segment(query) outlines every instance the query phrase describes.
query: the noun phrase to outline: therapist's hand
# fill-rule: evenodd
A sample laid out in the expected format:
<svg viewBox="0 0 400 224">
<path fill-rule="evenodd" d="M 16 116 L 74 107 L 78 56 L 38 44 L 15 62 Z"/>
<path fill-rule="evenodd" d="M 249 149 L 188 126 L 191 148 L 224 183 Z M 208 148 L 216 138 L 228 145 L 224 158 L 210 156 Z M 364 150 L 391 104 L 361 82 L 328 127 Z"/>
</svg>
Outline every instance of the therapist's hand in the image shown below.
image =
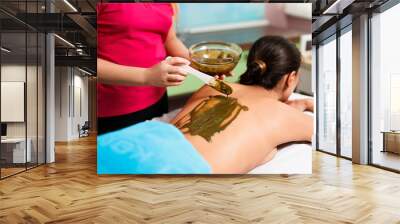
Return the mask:
<svg viewBox="0 0 400 224">
<path fill-rule="evenodd" d="M 146 70 L 145 79 L 145 85 L 157 86 L 161 87 L 176 86 L 182 84 L 186 77 L 187 73 L 179 66 L 184 65 L 189 65 L 190 63 L 188 60 L 180 57 L 169 57 L 152 67 Z"/>
<path fill-rule="evenodd" d="M 217 79 L 223 80 L 227 77 L 231 77 L 234 76 L 233 72 L 230 72 L 226 74 L 215 75 L 214 77 Z"/>
</svg>

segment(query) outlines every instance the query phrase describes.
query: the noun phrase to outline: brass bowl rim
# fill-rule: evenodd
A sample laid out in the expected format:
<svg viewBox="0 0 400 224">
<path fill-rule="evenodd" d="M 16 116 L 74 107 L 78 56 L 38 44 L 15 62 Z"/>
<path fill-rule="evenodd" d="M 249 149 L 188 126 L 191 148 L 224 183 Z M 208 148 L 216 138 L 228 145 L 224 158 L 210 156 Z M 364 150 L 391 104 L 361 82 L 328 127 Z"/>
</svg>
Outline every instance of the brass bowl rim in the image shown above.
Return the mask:
<svg viewBox="0 0 400 224">
<path fill-rule="evenodd" d="M 203 41 L 198 43 L 197 43 L 190 46 L 189 51 L 190 58 L 192 58 L 191 56 L 194 48 L 204 44 L 218 44 L 227 46 L 232 48 L 232 46 L 234 47 L 233 50 L 234 51 L 238 50 L 238 59 L 237 61 L 233 60 L 232 62 L 222 63 L 224 64 L 203 63 L 200 63 L 196 61 L 192 60 L 193 61 L 198 64 L 201 65 L 207 65 L 216 66 L 230 64 L 234 63 L 235 65 L 236 66 L 240 59 L 243 52 L 242 48 L 237 44 L 235 43 L 230 42 L 214 41 Z M 237 49 L 234 49 L 235 48 Z"/>
</svg>

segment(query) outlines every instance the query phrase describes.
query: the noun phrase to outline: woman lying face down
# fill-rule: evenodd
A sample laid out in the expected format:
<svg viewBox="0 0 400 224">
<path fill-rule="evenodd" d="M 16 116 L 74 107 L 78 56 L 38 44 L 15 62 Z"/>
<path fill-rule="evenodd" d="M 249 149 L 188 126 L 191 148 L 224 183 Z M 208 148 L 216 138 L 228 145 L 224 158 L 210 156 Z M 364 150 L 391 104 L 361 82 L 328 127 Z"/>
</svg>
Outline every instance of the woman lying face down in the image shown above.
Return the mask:
<svg viewBox="0 0 400 224">
<path fill-rule="evenodd" d="M 288 101 L 289 96 L 294 92 L 299 80 L 298 70 L 301 63 L 301 54 L 294 44 L 282 37 L 276 36 L 265 36 L 256 41 L 249 52 L 246 71 L 240 78 L 240 84 L 230 84 L 234 91 L 230 96 L 225 96 L 208 86 L 204 86 L 193 95 L 174 119 L 170 122 L 172 125 L 152 121 L 133 126 L 112 137 L 112 141 L 124 139 L 120 145 L 129 144 L 133 150 L 126 152 L 124 156 L 131 159 L 130 163 L 137 165 L 125 173 L 247 173 L 254 168 L 267 162 L 273 158 L 279 145 L 299 141 L 310 141 L 313 133 L 313 117 L 302 113 L 306 110 L 313 111 L 313 100 L 302 100 Z"/>
<path fill-rule="evenodd" d="M 240 84 L 231 84 L 234 93 L 228 97 L 224 97 L 213 89 L 205 86 L 193 95 L 177 116 L 171 123 L 176 125 L 184 134 L 186 138 L 196 148 L 212 167 L 212 171 L 216 173 L 246 173 L 252 169 L 272 159 L 278 146 L 285 143 L 297 141 L 311 141 L 313 130 L 313 119 L 302 112 L 306 110 L 313 110 L 313 100 L 304 100 L 288 101 L 289 96 L 294 92 L 299 80 L 299 76 L 297 72 L 301 63 L 301 56 L 296 46 L 284 38 L 276 36 L 266 36 L 256 41 L 249 52 L 247 64 L 247 70 L 240 78 Z"/>
</svg>

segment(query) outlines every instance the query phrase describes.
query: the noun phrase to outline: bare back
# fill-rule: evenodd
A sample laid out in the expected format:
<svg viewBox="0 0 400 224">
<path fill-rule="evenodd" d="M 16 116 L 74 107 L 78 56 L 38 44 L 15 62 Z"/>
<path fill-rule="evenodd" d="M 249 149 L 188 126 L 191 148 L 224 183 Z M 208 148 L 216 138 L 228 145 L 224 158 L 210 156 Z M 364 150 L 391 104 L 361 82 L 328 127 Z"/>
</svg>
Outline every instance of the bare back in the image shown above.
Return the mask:
<svg viewBox="0 0 400 224">
<path fill-rule="evenodd" d="M 213 132 L 210 125 L 208 134 L 194 134 L 187 131 L 180 126 L 180 122 L 185 119 L 189 119 L 197 109 L 206 103 L 204 102 L 213 103 L 210 99 L 214 96 L 223 96 L 219 92 L 207 86 L 203 87 L 192 96 L 177 116 L 170 122 L 181 129 L 185 136 L 210 164 L 214 173 L 246 173 L 257 166 L 262 164 L 271 159 L 276 151 L 277 146 L 286 143 L 297 141 L 311 141 L 313 125 L 312 117 L 273 98 L 269 92 L 261 87 L 247 86 L 239 84 L 230 84 L 234 91 L 229 97 L 237 102 L 239 106 L 230 110 L 230 116 L 227 115 L 225 120 L 221 120 L 220 130 Z M 201 127 L 192 125 L 192 130 L 196 131 L 196 127 Z"/>
</svg>

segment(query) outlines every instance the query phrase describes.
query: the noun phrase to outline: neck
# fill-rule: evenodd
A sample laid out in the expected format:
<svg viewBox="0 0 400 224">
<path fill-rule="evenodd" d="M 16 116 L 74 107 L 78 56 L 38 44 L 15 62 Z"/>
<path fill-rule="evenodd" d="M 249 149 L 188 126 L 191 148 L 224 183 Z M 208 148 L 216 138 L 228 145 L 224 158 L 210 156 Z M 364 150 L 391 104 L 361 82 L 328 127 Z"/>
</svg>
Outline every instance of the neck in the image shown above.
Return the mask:
<svg viewBox="0 0 400 224">
<path fill-rule="evenodd" d="M 270 97 L 279 101 L 283 101 L 280 99 L 282 98 L 282 94 L 276 90 L 274 89 L 270 90 L 267 90 L 269 95 L 269 97 Z"/>
<path fill-rule="evenodd" d="M 276 89 L 276 88 L 268 90 L 263 87 L 259 86 L 256 87 L 259 89 L 261 94 L 265 95 L 269 98 L 275 99 L 279 101 L 281 101 L 282 95 L 279 90 Z"/>
</svg>

